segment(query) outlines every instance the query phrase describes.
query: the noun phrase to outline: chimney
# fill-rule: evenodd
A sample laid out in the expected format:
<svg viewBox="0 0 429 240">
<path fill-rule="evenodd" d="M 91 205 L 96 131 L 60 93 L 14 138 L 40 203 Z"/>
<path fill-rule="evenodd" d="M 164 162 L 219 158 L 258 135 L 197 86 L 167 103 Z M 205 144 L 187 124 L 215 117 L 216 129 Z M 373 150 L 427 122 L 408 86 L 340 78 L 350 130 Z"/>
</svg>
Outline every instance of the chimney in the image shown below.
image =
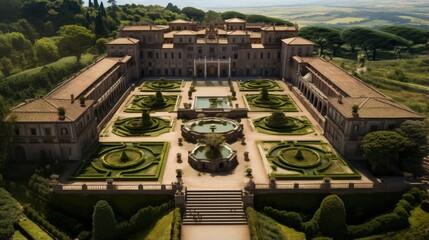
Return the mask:
<svg viewBox="0 0 429 240">
<path fill-rule="evenodd" d="M 338 103 L 342 104 L 343 103 L 342 100 L 342 95 L 339 95 L 338 98 Z"/>
<path fill-rule="evenodd" d="M 73 104 L 75 99 L 74 98 L 74 94 L 71 94 L 71 104 Z"/>
</svg>

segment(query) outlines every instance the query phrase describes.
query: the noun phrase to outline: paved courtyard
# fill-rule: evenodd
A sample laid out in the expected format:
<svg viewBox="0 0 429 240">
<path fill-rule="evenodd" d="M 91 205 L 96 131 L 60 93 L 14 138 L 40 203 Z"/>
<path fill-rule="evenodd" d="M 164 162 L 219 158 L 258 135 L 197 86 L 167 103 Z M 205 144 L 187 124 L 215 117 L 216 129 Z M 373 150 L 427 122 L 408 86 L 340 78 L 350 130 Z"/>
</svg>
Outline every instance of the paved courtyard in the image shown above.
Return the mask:
<svg viewBox="0 0 429 240">
<path fill-rule="evenodd" d="M 159 112 L 151 113 L 151 115 L 172 120 L 173 127 L 171 132 L 155 137 L 121 137 L 116 135 L 111 132 L 113 123 L 117 118 L 136 117 L 142 116 L 140 113 L 125 113 L 123 110 L 125 109 L 133 95 L 146 95 L 155 93 L 140 92 L 137 87 L 127 98 L 107 125 L 100 135 L 100 142 L 131 142 L 160 141 L 171 142 L 164 174 L 160 183 L 169 184 L 176 181 L 176 169 L 183 169 L 183 182 L 188 189 L 242 189 L 248 180 L 246 176 L 246 169 L 253 168 L 253 180 L 257 183 L 268 183 L 269 181 L 267 170 L 268 165 L 259 151 L 256 141 L 261 140 L 271 140 L 275 141 L 294 140 L 320 140 L 328 142 L 323 135 L 323 130 L 317 122 L 288 88 L 284 82 L 278 81 L 285 91 L 281 92 L 276 92 L 273 94 L 286 94 L 291 97 L 300 111 L 298 112 L 288 112 L 286 116 L 306 116 L 314 127 L 315 132 L 305 135 L 269 135 L 257 132 L 254 128 L 251 119 L 269 115 L 269 112 L 248 112 L 249 118 L 241 121 L 244 127 L 243 133 L 246 139 L 246 145 L 242 145 L 240 140 L 232 144 L 233 149 L 237 150 L 238 161 L 239 163 L 235 170 L 227 173 L 203 173 L 193 169 L 187 162 L 188 151 L 195 145 L 184 141 L 183 147 L 178 145 L 178 139 L 181 135 L 180 128 L 183 120 L 177 119 L 177 107 L 184 107 L 184 103 L 189 103 L 194 104 L 195 96 L 226 96 L 230 95 L 229 87 L 225 79 L 220 86 L 217 80 L 212 81 L 198 81 L 196 88 L 197 91 L 193 93 L 193 99 L 189 101 L 187 92 L 191 85 L 191 81 L 186 81 L 185 85 L 181 92 L 165 92 L 164 95 L 181 95 L 181 101 L 176 106 L 174 112 Z M 258 92 L 239 92 L 237 82 L 233 82 L 237 95 L 237 100 L 232 102 L 235 108 L 237 103 L 240 108 L 246 107 L 245 103 L 243 99 L 243 94 L 256 93 Z M 361 180 L 335 180 L 332 182 L 371 182 L 363 175 Z M 249 151 L 250 162 L 244 161 L 243 152 Z M 177 163 L 176 158 L 177 152 L 182 154 L 183 163 Z M 319 183 L 321 181 L 295 180 L 292 182 Z M 278 183 L 285 183 L 291 181 L 278 181 Z M 152 183 L 146 181 L 145 184 Z M 115 184 L 121 184 L 119 181 Z"/>
</svg>

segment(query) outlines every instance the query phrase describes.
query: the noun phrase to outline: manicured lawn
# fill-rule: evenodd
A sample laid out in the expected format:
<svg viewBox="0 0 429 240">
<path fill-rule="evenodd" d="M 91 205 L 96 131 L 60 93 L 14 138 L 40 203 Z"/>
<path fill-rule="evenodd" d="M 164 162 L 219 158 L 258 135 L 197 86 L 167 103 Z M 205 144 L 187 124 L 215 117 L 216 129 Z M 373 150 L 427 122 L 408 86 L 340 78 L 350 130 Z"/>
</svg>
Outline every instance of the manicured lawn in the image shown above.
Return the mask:
<svg viewBox="0 0 429 240">
<path fill-rule="evenodd" d="M 171 228 L 171 224 L 173 220 L 173 212 L 175 211 L 172 211 L 160 219 L 154 224 L 153 224 L 145 229 L 129 237 L 130 240 L 169 240 L 170 238 Z"/>
<path fill-rule="evenodd" d="M 314 129 L 311 124 L 309 120 L 305 117 L 287 117 L 290 122 L 291 122 L 290 126 L 285 127 L 281 128 L 273 128 L 267 125 L 265 121 L 267 117 L 263 117 L 261 118 L 253 119 L 252 121 L 257 131 L 263 133 L 273 135 L 303 135 L 311 133 L 315 132 L 314 131 Z"/>
<path fill-rule="evenodd" d="M 28 238 L 23 235 L 20 231 L 15 231 L 15 232 L 12 237 L 13 240 L 28 240 Z"/>
<path fill-rule="evenodd" d="M 143 82 L 139 88 L 140 91 L 145 92 L 154 92 L 158 91 L 167 92 L 181 92 L 182 89 L 184 85 L 184 81 L 182 80 L 166 80 L 165 82 L 155 81 L 147 81 Z"/>
<path fill-rule="evenodd" d="M 260 111 L 267 112 L 279 111 L 288 112 L 297 112 L 299 111 L 292 99 L 288 95 L 270 94 L 269 97 L 269 101 L 264 101 L 260 100 L 260 95 L 258 94 L 247 94 L 243 95 L 244 99 L 248 106 L 250 112 L 251 111 L 256 112 Z"/>
<path fill-rule="evenodd" d="M 140 95 L 136 96 L 133 96 L 126 106 L 124 112 L 131 113 L 140 113 L 146 110 L 146 111 L 157 112 L 170 112 L 174 110 L 176 105 L 176 103 L 179 99 L 180 102 L 180 96 L 176 95 L 165 95 L 163 96 L 165 100 L 165 105 L 161 106 L 154 107 L 150 106 L 149 101 L 150 98 L 154 96 L 155 95 Z"/>
<path fill-rule="evenodd" d="M 329 144 L 321 141 L 258 141 L 259 146 L 268 161 L 268 163 L 272 168 L 272 172 L 275 173 L 275 177 L 280 180 L 294 180 L 299 179 L 303 180 L 307 179 L 309 180 L 322 179 L 325 177 L 330 177 L 333 179 L 359 179 L 362 177 L 341 158 Z M 295 155 L 298 153 L 297 149 L 302 149 L 302 154 L 308 158 L 311 156 L 311 159 L 299 159 L 295 159 Z"/>
<path fill-rule="evenodd" d="M 258 91 L 262 88 L 265 88 L 270 91 L 283 91 L 283 88 L 278 84 L 276 80 L 258 79 L 256 80 L 244 80 L 238 81 L 238 86 L 240 91 Z"/>
<path fill-rule="evenodd" d="M 53 238 L 51 237 L 42 229 L 32 221 L 28 219 L 25 219 L 25 220 L 18 223 L 19 227 L 29 236 L 33 239 L 42 240 L 53 240 Z"/>
<path fill-rule="evenodd" d="M 138 143 L 100 143 L 96 150 L 94 151 L 86 161 L 82 162 L 81 166 L 77 169 L 71 179 L 85 181 L 91 180 L 102 181 L 110 178 L 117 180 L 133 180 L 160 181 L 162 177 L 169 148 L 169 142 L 140 142 Z M 127 160 L 121 161 L 122 152 L 126 152 L 126 154 L 134 158 L 128 158 Z"/>
<path fill-rule="evenodd" d="M 151 117 L 152 126 L 141 126 L 141 117 L 136 117 L 138 118 L 133 118 L 117 119 L 113 126 L 112 132 L 118 136 L 127 137 L 148 136 L 153 137 L 158 136 L 164 133 L 170 132 L 171 129 L 170 122 L 171 121 L 156 117 Z"/>
</svg>

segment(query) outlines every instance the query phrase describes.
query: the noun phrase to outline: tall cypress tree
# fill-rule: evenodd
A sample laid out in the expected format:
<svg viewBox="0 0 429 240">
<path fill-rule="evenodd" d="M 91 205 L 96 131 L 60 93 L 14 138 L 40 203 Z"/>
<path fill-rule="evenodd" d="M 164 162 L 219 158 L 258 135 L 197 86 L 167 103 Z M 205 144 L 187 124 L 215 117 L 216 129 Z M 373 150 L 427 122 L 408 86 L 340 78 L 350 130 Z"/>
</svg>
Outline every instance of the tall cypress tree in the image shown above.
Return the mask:
<svg viewBox="0 0 429 240">
<path fill-rule="evenodd" d="M 89 8 L 93 8 L 94 6 L 93 2 L 90 0 L 89 1 L 88 6 Z"/>
<path fill-rule="evenodd" d="M 103 21 L 101 8 L 100 8 L 97 15 L 95 19 L 95 27 L 94 31 L 97 37 L 106 36 L 107 34 L 106 28 Z"/>
<path fill-rule="evenodd" d="M 88 11 L 87 10 L 85 17 L 85 24 L 87 28 L 90 28 L 91 23 L 91 19 Z"/>
<path fill-rule="evenodd" d="M 99 6 L 98 1 L 99 0 L 94 0 L 94 6 L 97 10 Z"/>
<path fill-rule="evenodd" d="M 105 200 L 101 200 L 97 202 L 94 208 L 93 217 L 92 215 L 93 221 L 93 240 L 104 240 L 115 239 L 117 232 L 117 223 L 112 209 L 108 202 L 104 201 Z"/>
<path fill-rule="evenodd" d="M 106 13 L 103 2 L 101 1 L 99 10 L 101 14 L 102 17 L 106 17 L 107 16 Z"/>
</svg>

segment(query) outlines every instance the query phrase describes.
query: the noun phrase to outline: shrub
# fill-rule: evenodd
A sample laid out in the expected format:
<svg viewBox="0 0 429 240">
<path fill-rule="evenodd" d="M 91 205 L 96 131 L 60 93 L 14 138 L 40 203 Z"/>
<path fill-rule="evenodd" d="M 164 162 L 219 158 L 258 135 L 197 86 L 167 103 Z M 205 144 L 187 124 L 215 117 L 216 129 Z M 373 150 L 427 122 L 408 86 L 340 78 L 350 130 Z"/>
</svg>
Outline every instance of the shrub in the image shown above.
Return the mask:
<svg viewBox="0 0 429 240">
<path fill-rule="evenodd" d="M 429 212 L 429 200 L 426 200 L 422 202 L 420 206 L 425 212 Z"/>
<path fill-rule="evenodd" d="M 408 227 L 409 225 L 408 219 L 407 219 L 402 216 L 400 216 L 396 213 L 388 213 L 390 214 L 385 214 L 374 218 L 369 221 L 359 225 L 349 226 L 348 231 L 349 237 L 354 238 L 358 238 L 372 235 L 393 230 L 396 230 Z"/>
<path fill-rule="evenodd" d="M 262 235 L 260 227 L 258 223 L 256 212 L 253 208 L 249 207 L 246 210 L 248 225 L 250 233 L 251 239 L 252 240 L 259 240 L 261 235 Z"/>
<path fill-rule="evenodd" d="M 396 207 L 400 206 L 402 207 L 409 213 L 413 208 L 409 203 L 409 202 L 403 199 L 402 199 L 400 200 L 399 200 L 396 206 Z"/>
<path fill-rule="evenodd" d="M 138 231 L 142 228 L 146 227 L 157 221 L 160 218 L 173 209 L 173 202 L 169 202 L 159 206 L 153 207 L 154 206 L 149 206 L 141 209 L 134 215 L 130 218 L 129 223 L 129 229 L 132 233 Z"/>
<path fill-rule="evenodd" d="M 402 197 L 402 199 L 406 200 L 410 205 L 415 206 L 416 200 L 414 196 L 409 193 L 405 193 Z"/>
<path fill-rule="evenodd" d="M 318 209 L 313 216 L 313 217 L 310 221 L 303 223 L 302 228 L 305 234 L 307 239 L 312 239 L 319 231 L 318 219 L 320 218 L 320 209 Z"/>
<path fill-rule="evenodd" d="M 30 207 L 25 207 L 24 211 L 27 217 L 33 221 L 38 225 L 48 232 L 56 239 L 63 240 L 70 240 L 70 239 L 67 235 L 60 231 L 54 226 L 40 215 L 35 210 Z"/>
<path fill-rule="evenodd" d="M 92 231 L 94 240 L 103 239 L 115 239 L 117 235 L 117 225 L 115 217 L 112 209 L 108 202 L 103 200 L 97 202 L 94 208 L 93 217 L 92 216 L 93 222 L 93 229 Z"/>
<path fill-rule="evenodd" d="M 88 231 L 83 231 L 76 237 L 80 240 L 90 240 L 92 237 L 92 232 Z"/>
<path fill-rule="evenodd" d="M 302 227 L 303 221 L 302 217 L 297 213 L 296 212 L 280 211 L 276 209 L 274 209 L 270 207 L 264 207 L 263 212 L 266 215 L 271 217 L 276 220 L 282 224 L 293 228 L 298 231 L 300 231 Z"/>
<path fill-rule="evenodd" d="M 21 210 L 20 210 L 18 202 L 11 196 L 9 192 L 2 188 L 0 188 L 0 239 L 9 239 L 13 234 L 15 230 L 13 225 L 16 224 L 22 214 Z"/>
<path fill-rule="evenodd" d="M 325 235 L 336 238 L 336 237 L 340 237 L 346 235 L 347 230 L 346 223 L 346 214 L 344 204 L 342 200 L 336 195 L 330 195 L 323 200 L 320 206 L 320 215 L 318 220 L 318 224 L 322 233 Z"/>
<path fill-rule="evenodd" d="M 426 191 L 422 190 L 419 189 L 414 187 L 409 191 L 407 192 L 410 194 L 414 197 L 417 205 L 421 203 L 424 200 L 428 198 L 428 193 Z"/>
<path fill-rule="evenodd" d="M 180 208 L 176 208 L 174 211 L 173 215 L 172 228 L 172 232 L 171 236 L 172 240 L 180 240 L 181 238 L 181 229 L 182 221 L 181 212 Z"/>
</svg>

